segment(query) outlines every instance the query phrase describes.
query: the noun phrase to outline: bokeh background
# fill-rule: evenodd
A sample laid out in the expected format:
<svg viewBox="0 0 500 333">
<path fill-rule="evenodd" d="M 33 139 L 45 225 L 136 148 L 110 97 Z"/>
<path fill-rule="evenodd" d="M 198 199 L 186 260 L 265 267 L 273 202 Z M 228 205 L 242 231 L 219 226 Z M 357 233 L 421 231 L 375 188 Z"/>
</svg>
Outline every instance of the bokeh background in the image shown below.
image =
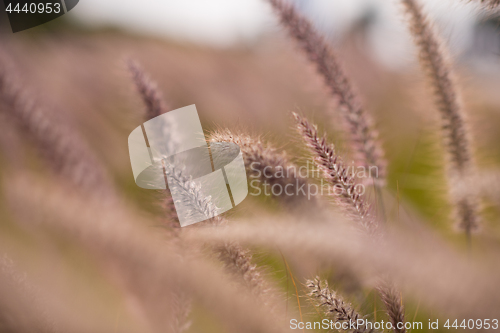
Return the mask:
<svg viewBox="0 0 500 333">
<path fill-rule="evenodd" d="M 247 132 L 268 136 L 285 150 L 293 146 L 290 111 L 301 111 L 328 129 L 332 140 L 342 149 L 342 136 L 338 131 L 335 108 L 319 77 L 292 40 L 287 37 L 265 2 L 256 0 L 230 1 L 223 0 L 149 1 L 140 4 L 130 1 L 107 1 L 87 0 L 59 20 L 13 35 L 3 17 L 1 38 L 3 47 L 23 77 L 29 91 L 39 94 L 46 104 L 71 118 L 111 167 L 116 178 L 133 188 L 124 137 L 137 125 L 142 108 L 123 62 L 130 58 L 137 60 L 156 81 L 172 109 L 192 104 L 197 104 L 205 128 L 211 129 L 219 127 L 240 128 Z M 436 198 L 441 166 L 437 129 L 437 117 L 430 90 L 426 85 L 416 58 L 416 51 L 406 28 L 398 1 L 367 0 L 339 1 L 295 1 L 299 7 L 329 39 L 376 120 L 390 163 L 390 189 L 400 191 L 428 217 L 441 221 L 442 200 Z M 500 41 L 498 17 L 474 3 L 449 0 L 439 2 L 428 0 L 424 4 L 447 44 L 456 65 L 475 141 L 477 157 L 484 168 L 493 168 L 500 159 L 497 147 L 500 116 L 497 111 L 500 100 L 498 93 Z M 8 146 L 15 144 L 3 130 L 1 143 Z"/>
<path fill-rule="evenodd" d="M 151 0 L 143 1 L 105 0 L 81 0 L 78 6 L 62 18 L 23 32 L 12 34 L 5 16 L 0 16 L 0 51 L 20 76 L 26 90 L 59 119 L 71 122 L 107 166 L 120 191 L 145 210 L 158 215 L 162 213 L 150 191 L 138 189 L 133 180 L 128 156 L 127 135 L 143 121 L 144 108 L 125 66 L 126 59 L 137 60 L 157 83 L 171 109 L 196 104 L 205 129 L 228 128 L 258 135 L 294 156 L 298 144 L 290 112 L 298 111 L 318 123 L 341 153 L 345 150 L 339 117 L 334 104 L 313 67 L 279 25 L 268 4 L 262 0 Z M 439 119 L 432 95 L 416 59 L 416 52 L 406 28 L 398 1 L 371 0 L 295 0 L 296 4 L 329 40 L 376 121 L 389 163 L 388 196 L 396 200 L 410 215 L 417 216 L 440 235 L 462 246 L 463 240 L 453 236 L 444 181 L 443 155 L 439 131 Z M 497 169 L 500 163 L 500 16 L 473 3 L 456 0 L 425 0 L 425 5 L 450 50 L 458 74 L 473 138 L 478 165 L 485 173 Z M 79 281 L 73 274 L 75 288 L 84 288 L 90 280 L 97 291 L 80 297 L 90 304 L 98 304 L 103 296 L 108 300 L 98 308 L 106 318 L 113 317 L 121 301 L 110 286 L 100 280 L 98 271 L 84 253 L 61 241 L 54 252 L 68 256 L 65 260 L 82 269 Z M 19 132 L 2 120 L 0 127 L 0 163 L 5 170 L 27 167 L 41 173 L 33 150 Z M 498 212 L 494 204 L 487 203 L 485 211 L 485 232 L 478 243 L 497 248 L 500 226 L 496 223 Z M 1 212 L 0 233 L 4 239 L 20 239 L 31 242 L 4 207 Z M 232 213 L 237 216 L 251 215 L 255 208 L 272 212 L 275 206 L 252 199 Z M 200 311 L 190 331 L 217 331 L 221 329 Z M 283 284 L 285 273 L 278 258 L 264 255 L 256 258 L 277 269 L 276 280 Z M 410 311 L 418 311 L 418 301 L 409 305 Z M 388 207 L 388 214 L 399 214 L 394 206 Z M 371 310 L 374 306 L 365 302 L 363 306 Z M 30 250 L 26 250 L 26 258 L 31 258 Z"/>
</svg>

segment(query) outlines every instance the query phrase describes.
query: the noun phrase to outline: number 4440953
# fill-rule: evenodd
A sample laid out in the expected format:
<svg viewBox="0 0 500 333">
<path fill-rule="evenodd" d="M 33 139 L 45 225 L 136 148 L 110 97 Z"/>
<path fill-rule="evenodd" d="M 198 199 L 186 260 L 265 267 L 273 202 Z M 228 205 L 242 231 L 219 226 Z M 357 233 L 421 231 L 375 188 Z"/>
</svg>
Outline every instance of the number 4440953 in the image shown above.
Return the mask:
<svg viewBox="0 0 500 333">
<path fill-rule="evenodd" d="M 5 10 L 9 13 L 15 12 L 16 13 L 29 13 L 33 14 L 37 13 L 42 14 L 44 13 L 49 14 L 53 13 L 57 14 L 61 12 L 61 3 L 37 3 L 39 4 L 33 3 L 29 4 L 25 3 L 22 7 L 18 2 L 13 9 L 12 7 L 12 3 L 10 3 Z"/>
<path fill-rule="evenodd" d="M 465 329 L 499 329 L 499 323 L 498 319 L 479 319 L 475 320 L 473 319 L 465 320 L 465 319 L 460 322 L 457 319 L 451 323 L 449 318 L 444 325 L 445 328 L 449 329 L 453 328 L 458 329 L 460 328 Z"/>
</svg>

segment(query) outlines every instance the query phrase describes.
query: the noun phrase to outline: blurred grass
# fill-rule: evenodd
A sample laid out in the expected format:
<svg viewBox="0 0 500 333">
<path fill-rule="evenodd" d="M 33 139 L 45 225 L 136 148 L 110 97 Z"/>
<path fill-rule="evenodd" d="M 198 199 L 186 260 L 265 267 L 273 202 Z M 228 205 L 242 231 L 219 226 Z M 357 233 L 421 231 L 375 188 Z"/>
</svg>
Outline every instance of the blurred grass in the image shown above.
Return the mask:
<svg viewBox="0 0 500 333">
<path fill-rule="evenodd" d="M 225 126 L 253 133 L 264 133 L 264 138 L 294 157 L 300 166 L 305 158 L 291 126 L 290 111 L 300 111 L 313 119 L 343 154 L 346 150 L 339 120 L 313 70 L 288 42 L 271 38 L 252 48 L 215 49 L 123 33 L 112 28 L 101 30 L 88 30 L 62 19 L 14 36 L 0 36 L 7 42 L 18 67 L 29 87 L 48 108 L 73 122 L 107 164 L 121 192 L 135 205 L 157 216 L 163 213 L 157 202 L 158 194 L 136 187 L 131 173 L 126 139 L 130 131 L 142 122 L 142 106 L 122 65 L 124 55 L 137 58 L 158 83 L 172 109 L 196 103 L 205 129 L 210 130 Z M 346 57 L 347 67 L 366 99 L 366 103 L 374 113 L 389 160 L 389 192 L 441 234 L 461 245 L 460 237 L 450 233 L 450 208 L 446 198 L 441 142 L 438 133 L 438 120 L 429 96 L 414 69 L 395 73 L 370 62 L 364 57 Z M 52 248 L 62 263 L 80 274 L 72 278 L 73 288 L 83 290 L 79 296 L 92 308 L 96 303 L 95 313 L 111 320 L 118 313 L 126 311 L 118 292 L 102 278 L 91 257 L 76 246 L 54 234 L 49 239 L 57 239 Z M 476 86 L 466 93 L 470 100 L 473 127 L 480 165 L 497 168 L 500 163 L 498 144 L 500 137 L 500 105 Z M 45 234 L 34 236 L 17 225 L 1 200 L 0 205 L 0 231 L 3 239 L 14 244 L 23 244 L 21 251 L 31 261 L 36 262 L 39 245 L 37 238 Z M 282 292 L 287 294 L 289 307 L 296 307 L 295 292 L 282 258 L 276 253 L 267 253 L 257 249 L 255 259 L 258 264 L 269 268 L 269 274 Z M 362 312 L 383 318 L 381 301 L 373 302 L 373 294 L 367 290 L 356 290 L 355 281 L 346 280 L 344 285 L 338 283 L 339 290 L 351 291 Z M 250 198 L 230 215 L 243 216 L 256 207 L 270 214 L 278 212 L 279 205 L 268 197 Z M 224 332 L 222 328 L 199 307 L 195 305 L 191 332 L 202 331 Z M 415 299 L 405 300 L 408 319 L 415 319 L 426 323 L 434 314 Z M 500 247 L 500 226 L 491 222 L 485 227 L 492 232 L 478 238 L 485 243 L 477 245 L 484 253 L 488 247 Z M 43 175 L 43 168 L 35 157 L 36 153 L 26 146 L 22 138 L 18 138 L 27 158 L 21 161 Z M 298 283 L 316 272 L 334 277 L 336 271 L 301 272 L 289 261 Z M 499 211 L 490 204 L 486 215 L 488 221 L 498 221 Z M 2 151 L 0 162 L 1 172 L 8 172 L 9 156 Z M 301 300 L 307 315 L 316 318 L 302 291 Z M 350 46 L 345 49 L 346 55 L 365 52 Z M 3 148 L 9 146 L 9 139 L 0 133 Z M 355 68 L 371 68 L 370 75 Z"/>
</svg>

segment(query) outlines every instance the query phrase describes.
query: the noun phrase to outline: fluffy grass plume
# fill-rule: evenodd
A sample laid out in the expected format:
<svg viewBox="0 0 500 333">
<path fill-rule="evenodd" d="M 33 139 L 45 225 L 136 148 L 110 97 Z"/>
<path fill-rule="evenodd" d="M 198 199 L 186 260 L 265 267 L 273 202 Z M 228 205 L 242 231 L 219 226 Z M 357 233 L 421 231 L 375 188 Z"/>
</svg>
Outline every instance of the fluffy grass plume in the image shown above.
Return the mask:
<svg viewBox="0 0 500 333">
<path fill-rule="evenodd" d="M 358 96 L 339 62 L 337 57 L 324 38 L 304 16 L 300 14 L 292 4 L 284 0 L 268 0 L 279 17 L 281 22 L 288 30 L 291 36 L 296 40 L 307 55 L 310 61 L 316 65 L 318 73 L 324 78 L 325 83 L 334 97 L 338 100 L 343 117 L 347 128 L 348 138 L 352 145 L 352 149 L 358 161 L 368 170 L 370 166 L 376 166 L 379 171 L 378 183 L 384 183 L 386 172 L 386 163 L 381 145 L 378 138 L 378 133 L 374 128 L 372 119 L 363 107 Z"/>
<path fill-rule="evenodd" d="M 428 78 L 433 87 L 438 108 L 441 116 L 443 136 L 448 157 L 448 166 L 449 182 L 451 187 L 460 182 L 474 173 L 474 164 L 472 155 L 471 140 L 469 135 L 460 95 L 454 77 L 454 73 L 443 44 L 417 0 L 401 0 L 407 13 L 410 30 L 419 49 L 419 56 Z M 457 227 L 466 233 L 468 237 L 479 228 L 479 222 L 477 202 L 471 194 L 459 197 L 454 197 L 455 209 L 458 218 Z"/>
<path fill-rule="evenodd" d="M 492 8 L 492 9 L 499 6 L 500 4 L 500 0 L 480 0 L 481 4 L 487 6 L 488 8 Z"/>
<path fill-rule="evenodd" d="M 307 280 L 306 285 L 309 290 L 309 296 L 316 300 L 317 306 L 323 309 L 326 315 L 335 322 L 357 322 L 358 319 L 363 319 L 364 317 L 357 312 L 352 305 L 346 302 L 334 291 L 329 288 L 327 280 L 322 285 L 320 278 L 318 276 L 313 280 Z M 358 326 L 355 332 L 363 333 L 368 332 L 378 332 L 372 329 L 368 329 L 366 326 L 362 327 Z"/>
<path fill-rule="evenodd" d="M 185 332 L 189 329 L 191 325 L 191 321 L 189 319 L 190 311 L 191 313 L 192 303 L 190 297 L 189 297 L 183 293 L 177 291 L 172 294 L 172 298 L 173 307 L 176 312 L 172 317 L 172 324 L 171 322 L 172 333 L 181 333 Z"/>
<path fill-rule="evenodd" d="M 335 150 L 333 145 L 328 145 L 325 137 L 321 138 L 318 135 L 316 126 L 310 124 L 307 119 L 301 117 L 294 112 L 298 130 L 310 149 L 317 163 L 331 186 L 342 189 L 341 195 L 336 196 L 354 219 L 360 222 L 369 233 L 374 233 L 377 229 L 378 225 L 375 216 L 370 212 L 370 208 L 364 199 L 357 193 L 356 189 L 357 181 L 349 173 L 344 166 L 340 157 L 335 154 Z M 383 284 L 377 288 L 381 297 L 388 309 L 388 315 L 398 315 L 397 320 L 401 320 L 404 324 L 404 313 L 402 309 L 403 305 L 394 303 L 394 296 L 399 292 L 394 288 L 389 288 L 387 284 Z M 404 330 L 398 330 L 397 333 L 404 333 Z"/>
<path fill-rule="evenodd" d="M 112 193 L 112 185 L 106 170 L 83 139 L 71 128 L 53 114 L 44 110 L 40 103 L 34 100 L 19 81 L 13 71 L 9 69 L 4 60 L 0 57 L 0 106 L 0 111 L 3 111 L 8 118 L 14 121 L 26 136 L 35 146 L 55 174 L 60 175 L 69 182 L 78 187 L 96 194 Z"/>
<path fill-rule="evenodd" d="M 406 333 L 406 329 L 404 328 L 405 320 L 405 313 L 404 306 L 402 301 L 401 294 L 394 285 L 384 280 L 377 289 L 381 298 L 381 299 L 385 306 L 387 315 L 391 322 L 395 333 Z M 398 328 L 398 324 L 403 326 L 403 328 Z"/>
<path fill-rule="evenodd" d="M 383 194 L 394 210 L 386 214 L 375 210 L 376 199 L 364 194 L 362 174 L 354 174 L 313 123 L 297 114 L 295 140 L 304 140 L 314 161 L 314 176 L 303 176 L 294 161 L 305 156 L 293 150 L 286 154 L 259 137 L 239 134 L 231 127 L 238 122 L 245 126 L 252 119 L 261 129 L 270 127 L 252 111 L 278 110 L 272 102 L 280 101 L 283 111 L 298 101 L 314 109 L 316 105 L 309 94 L 297 93 L 304 90 L 303 81 L 287 85 L 295 73 L 289 71 L 293 58 L 278 56 L 283 53 L 222 50 L 138 38 L 112 34 L 58 35 L 53 39 L 48 31 L 41 42 L 28 45 L 21 39 L 12 45 L 19 61 L 60 98 L 60 105 L 73 106 L 64 116 L 97 116 L 90 130 L 108 137 L 107 141 L 121 146 L 121 153 L 112 146 L 102 148 L 114 159 L 108 163 L 121 190 L 113 192 L 115 201 L 89 195 L 86 184 L 78 185 L 68 174 L 90 175 L 102 169 L 103 161 L 95 160 L 96 169 L 81 169 L 94 154 L 80 138 L 52 112 L 36 103 L 23 85 L 9 83 L 18 79 L 15 72 L 7 81 L 0 75 L 0 103 L 2 119 L 10 117 L 20 137 L 32 141 L 54 170 L 65 176 L 40 178 L 15 165 L 7 154 L 0 156 L 0 167 L 6 167 L 1 181 L 0 224 L 0 332 L 103 332 L 140 333 L 205 331 L 209 332 L 274 333 L 290 331 L 291 318 L 306 323 L 321 317 L 339 323 L 362 318 L 370 320 L 357 332 L 367 332 L 382 319 L 396 327 L 412 316 L 426 328 L 427 316 L 462 320 L 498 317 L 500 301 L 497 231 L 492 222 L 489 234 L 476 237 L 482 243 L 467 255 L 442 226 L 439 213 L 430 223 L 424 219 L 441 201 L 433 201 L 420 186 L 437 167 L 425 164 L 432 155 L 418 148 L 403 171 L 412 131 L 422 129 L 416 115 L 399 112 L 418 83 L 394 88 L 393 83 L 407 82 L 408 74 L 377 69 L 383 78 L 383 117 L 395 125 L 390 134 L 394 169 L 393 181 L 409 175 L 409 182 Z M 255 179 L 284 187 L 325 184 L 343 191 L 334 191 L 339 211 L 317 198 L 313 208 L 305 196 L 276 196 L 278 204 L 250 196 L 232 213 L 214 218 L 216 207 L 191 178 L 180 170 L 159 166 L 159 178 L 168 174 L 182 198 L 181 204 L 210 220 L 181 229 L 174 219 L 175 207 L 169 192 L 159 192 L 169 212 L 158 217 L 143 200 L 134 200 L 150 192 L 136 187 L 131 176 L 123 123 L 115 119 L 117 109 L 122 110 L 123 104 L 106 74 L 110 59 L 116 59 L 118 47 L 127 47 L 128 41 L 137 47 L 163 80 L 183 83 L 168 94 L 177 100 L 202 99 L 217 121 L 223 119 L 230 130 L 215 131 L 209 139 L 214 142 L 230 142 L 240 145 L 250 182 Z M 468 139 L 449 65 L 439 49 L 442 43 L 427 48 L 428 70 L 442 108 L 450 158 L 450 191 L 465 222 L 473 218 L 477 206 L 470 199 L 470 186 L 477 197 L 485 194 L 497 198 L 498 171 L 492 168 L 491 175 L 473 175 L 474 164 L 469 142 L 464 153 L 455 147 L 452 138 Z M 347 124 L 346 133 L 360 138 L 350 150 L 365 165 L 370 147 L 362 138 L 377 140 L 366 114 L 330 48 L 309 22 L 284 1 L 270 0 L 294 38 L 298 40 L 339 101 Z M 156 84 L 137 62 L 127 64 L 143 107 L 136 108 L 142 123 L 169 111 L 170 99 L 164 100 Z M 81 66 L 62 67 L 59 40 L 66 41 L 62 54 L 72 55 Z M 485 126 L 478 141 L 494 149 L 495 132 Z M 75 148 L 75 157 L 61 161 L 63 169 L 51 165 L 63 157 L 59 145 Z M 347 49 L 361 72 L 373 65 L 364 57 L 356 59 L 359 50 Z M 349 49 L 365 27 L 365 23 L 345 35 Z M 92 62 L 81 46 L 88 47 L 96 37 L 110 47 L 92 47 Z M 175 148 L 177 136 L 166 123 L 163 138 Z M 0 135 L 0 144 L 17 153 L 17 147 L 9 147 L 9 136 Z M 308 280 L 318 274 L 328 274 L 330 286 L 318 278 Z M 74 91 L 89 103 L 73 104 Z M 248 119 L 234 112 L 249 108 Z M 227 145 L 211 145 L 213 155 Z M 19 155 L 29 163 L 31 149 Z M 270 136 L 288 134 L 275 127 Z M 379 182 L 369 193 L 382 190 Z M 160 226 L 165 220 L 176 229 Z M 421 24 L 420 31 L 433 31 Z M 40 63 L 48 68 L 34 70 Z M 488 125 L 499 119 L 487 118 Z M 444 70 L 432 65 L 446 64 Z M 394 333 L 407 333 L 396 328 Z M 463 131 L 451 128 L 463 126 Z"/>
<path fill-rule="evenodd" d="M 212 142 L 229 142 L 237 144 L 240 148 L 243 154 L 244 161 L 248 176 L 250 180 L 255 179 L 259 180 L 261 184 L 267 183 L 270 186 L 277 184 L 282 188 L 292 187 L 291 192 L 298 194 L 293 196 L 284 195 L 279 198 L 292 206 L 304 201 L 304 196 L 298 191 L 294 190 L 307 185 L 307 179 L 303 178 L 297 173 L 298 167 L 292 163 L 284 153 L 278 153 L 276 149 L 263 143 L 259 138 L 254 138 L 248 135 L 235 133 L 227 129 L 212 132 L 209 139 Z M 313 199 L 314 197 L 308 198 Z"/>
<path fill-rule="evenodd" d="M 348 212 L 349 216 L 361 224 L 365 229 L 371 233 L 375 231 L 378 227 L 376 218 L 372 213 L 369 205 L 362 196 L 358 193 L 357 188 L 358 183 L 352 176 L 344 165 L 343 161 L 335 152 L 334 144 L 328 144 L 325 137 L 320 138 L 316 126 L 311 125 L 307 119 L 302 117 L 295 113 L 293 113 L 297 125 L 297 129 L 313 155 L 316 163 L 322 172 L 325 178 L 333 189 L 334 196 L 343 208 Z"/>
<path fill-rule="evenodd" d="M 183 175 L 182 171 L 172 166 L 164 166 L 164 172 L 177 185 L 170 189 L 178 192 L 184 203 L 190 208 L 193 212 L 202 216 L 214 225 L 222 225 L 227 222 L 223 217 L 217 214 L 217 207 L 212 203 L 211 198 L 204 195 L 201 190 L 200 185 L 195 182 L 189 177 Z M 235 243 L 228 243 L 215 249 L 215 252 L 220 260 L 224 263 L 227 269 L 241 278 L 244 284 L 257 294 L 261 294 L 265 293 L 266 287 L 259 269 L 251 261 L 251 256 L 249 251 L 245 250 Z M 167 108 L 162 96 L 155 82 L 151 80 L 147 74 L 136 61 L 129 60 L 127 63 L 137 90 L 141 96 L 146 108 L 146 121 L 167 112 Z M 170 191 L 163 191 L 164 195 L 162 201 L 167 211 L 167 217 L 169 217 L 170 225 L 178 227 L 174 203 Z"/>
<path fill-rule="evenodd" d="M 158 85 L 154 82 L 137 61 L 131 59 L 127 59 L 126 64 L 132 78 L 136 90 L 140 96 L 145 106 L 144 121 L 147 121 L 156 117 L 170 110 L 158 88 Z M 166 214 L 166 223 L 172 228 L 178 228 L 179 224 L 178 217 L 176 213 L 174 201 L 168 188 L 167 190 L 161 191 L 161 202 Z M 178 170 L 169 170 L 176 180 L 178 184 L 185 185 L 185 180 L 181 179 L 182 175 Z M 198 200 L 188 192 L 182 195 L 196 204 Z M 195 191 L 196 198 L 201 196 Z M 180 186 L 180 188 L 185 188 L 185 186 Z M 173 138 L 167 138 L 168 140 Z"/>
<path fill-rule="evenodd" d="M 257 296 L 263 296 L 268 292 L 268 288 L 263 278 L 259 268 L 252 261 L 252 256 L 249 250 L 244 249 L 236 243 L 230 243 L 216 248 L 216 253 L 218 254 L 218 258 L 225 264 L 227 270 L 240 277 L 246 286 Z"/>
<path fill-rule="evenodd" d="M 230 239 L 246 246 L 264 247 L 272 251 L 280 250 L 286 257 L 303 258 L 297 264 L 299 268 L 306 269 L 314 265 L 321 267 L 327 263 L 329 267 L 348 267 L 369 285 L 382 274 L 389 276 L 407 294 L 421 299 L 422 304 L 432 304 L 441 309 L 441 313 L 466 318 L 483 317 L 487 314 L 493 315 L 500 311 L 499 295 L 500 291 L 496 287 L 500 274 L 498 267 L 492 264 L 472 262 L 454 250 L 442 240 L 433 239 L 433 231 L 419 232 L 413 230 L 401 233 L 388 233 L 382 241 L 372 242 L 372 237 L 354 230 L 347 225 L 340 223 L 342 219 L 332 214 L 331 218 L 311 228 L 308 223 L 292 223 L 301 221 L 288 217 L 279 219 L 275 217 L 255 221 L 232 223 L 223 228 L 212 230 L 204 228 L 191 229 L 184 235 L 194 243 L 219 244 Z"/>
<path fill-rule="evenodd" d="M 194 214 L 198 214 L 218 224 L 222 221 L 220 216 L 217 216 L 217 208 L 211 201 L 211 199 L 203 194 L 199 185 L 189 177 L 185 176 L 179 168 L 163 165 L 164 173 L 177 185 L 169 190 L 177 191 L 183 202 L 186 206 L 191 207 L 190 211 Z M 167 105 L 158 88 L 158 86 L 141 67 L 138 62 L 128 59 L 127 64 L 128 68 L 132 76 L 133 82 L 146 108 L 144 120 L 147 121 L 169 111 Z M 173 221 L 172 226 L 177 225 L 177 217 L 174 204 L 171 193 L 168 191 L 162 191 L 163 197 L 162 201 L 167 213 L 167 218 Z M 175 138 L 167 137 L 165 141 L 175 141 Z"/>
<path fill-rule="evenodd" d="M 126 63 L 137 91 L 141 97 L 146 107 L 146 116 L 147 120 L 154 118 L 168 111 L 169 109 L 164 100 L 160 92 L 156 83 L 150 79 L 149 75 L 145 72 L 138 62 L 128 59 Z"/>
<path fill-rule="evenodd" d="M 0 290 L 3 300 L 0 300 L 0 331 L 17 332 L 26 332 L 36 330 L 43 332 L 55 332 L 59 329 L 54 327 L 53 318 L 51 318 L 48 309 L 43 305 L 47 304 L 47 299 L 43 298 L 39 290 L 36 289 L 34 285 L 29 282 L 26 274 L 20 273 L 13 260 L 5 254 L 0 255 Z M 10 297 L 15 298 L 15 302 L 7 303 Z"/>
<path fill-rule="evenodd" d="M 205 196 L 202 192 L 200 186 L 189 177 L 185 176 L 181 170 L 171 165 L 165 166 L 164 164 L 163 168 L 164 172 L 176 185 L 173 190 L 178 191 L 179 195 L 182 199 L 184 204 L 191 208 L 194 213 L 199 214 L 206 219 L 209 219 L 216 223 L 222 223 L 221 216 L 216 216 L 217 208 L 211 201 L 210 197 Z M 168 111 L 166 104 L 157 85 L 142 68 L 137 62 L 129 59 L 127 63 L 128 68 L 132 76 L 133 82 L 146 107 L 146 111 L 144 120 L 147 121 L 160 115 Z M 167 211 L 167 218 L 174 221 L 173 225 L 177 225 L 176 221 L 177 217 L 174 204 L 171 193 L 168 191 L 162 191 L 163 197 L 163 204 Z M 165 141 L 175 141 L 175 138 L 167 137 Z"/>
<path fill-rule="evenodd" d="M 262 306 L 262 302 L 256 300 L 248 289 L 238 287 L 215 265 L 193 251 L 183 251 L 179 242 L 169 241 L 155 230 L 145 226 L 147 222 L 126 209 L 117 207 L 102 211 L 102 206 L 98 201 L 91 198 L 84 200 L 77 194 L 70 195 L 63 189 L 42 189 L 36 187 L 35 182 L 24 177 L 21 192 L 31 197 L 34 201 L 18 201 L 14 196 L 10 197 L 12 203 L 31 218 L 32 223 L 46 225 L 57 230 L 81 245 L 91 253 L 98 255 L 98 259 L 104 266 L 118 272 L 138 298 L 148 298 L 155 301 L 148 304 L 157 313 L 166 315 L 164 310 L 172 299 L 168 297 L 153 297 L 157 295 L 165 295 L 173 288 L 178 288 L 197 300 L 198 304 L 220 319 L 228 331 L 249 332 L 286 332 Z M 21 208 L 28 203 L 38 205 L 39 209 L 31 211 Z M 163 332 L 167 327 L 157 326 L 154 332 Z M 29 191 L 24 185 L 30 184 Z M 12 188 L 11 194 L 15 195 Z"/>
</svg>

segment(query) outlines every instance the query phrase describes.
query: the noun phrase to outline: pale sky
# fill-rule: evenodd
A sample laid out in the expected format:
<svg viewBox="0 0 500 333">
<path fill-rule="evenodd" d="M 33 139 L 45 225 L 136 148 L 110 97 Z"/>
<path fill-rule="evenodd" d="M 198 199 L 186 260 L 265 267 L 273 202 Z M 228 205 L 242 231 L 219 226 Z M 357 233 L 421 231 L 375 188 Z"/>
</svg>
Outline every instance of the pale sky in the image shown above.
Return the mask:
<svg viewBox="0 0 500 333">
<path fill-rule="evenodd" d="M 251 40 L 272 29 L 276 29 L 276 23 L 269 6 L 265 0 L 143 0 L 139 1 L 125 0 L 81 0 L 79 4 L 70 14 L 78 20 L 90 25 L 112 25 L 135 31 L 166 37 L 219 46 L 226 46 L 236 41 Z M 295 0 L 326 34 L 339 33 L 355 20 L 363 15 L 369 7 L 377 12 L 377 23 L 373 29 L 372 43 L 373 49 L 383 62 L 394 64 L 405 57 L 405 52 L 411 51 L 400 11 L 398 0 Z M 445 37 L 456 51 L 462 50 L 470 41 L 471 29 L 479 12 L 478 7 L 465 0 L 423 0 L 427 9 L 438 22 Z"/>
<path fill-rule="evenodd" d="M 80 0 L 79 4 L 71 14 L 79 20 L 96 25 L 111 24 L 134 31 L 144 32 L 161 36 L 163 35 L 179 39 L 187 39 L 195 42 L 219 45 L 226 45 L 238 39 L 252 38 L 258 35 L 263 29 L 271 15 L 270 9 L 264 1 L 260 0 L 143 0 L 139 1 L 125 0 Z"/>
</svg>

